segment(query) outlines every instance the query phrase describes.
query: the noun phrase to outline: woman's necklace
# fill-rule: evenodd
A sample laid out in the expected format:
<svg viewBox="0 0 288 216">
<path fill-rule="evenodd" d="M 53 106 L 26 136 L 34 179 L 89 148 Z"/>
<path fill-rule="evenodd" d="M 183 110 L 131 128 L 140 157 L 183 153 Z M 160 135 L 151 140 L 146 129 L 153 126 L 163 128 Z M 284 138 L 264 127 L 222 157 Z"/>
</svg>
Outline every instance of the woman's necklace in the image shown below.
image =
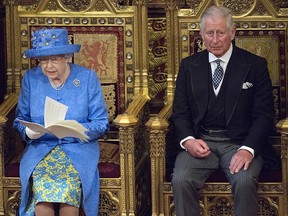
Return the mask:
<svg viewBox="0 0 288 216">
<path fill-rule="evenodd" d="M 64 81 L 63 81 L 59 84 L 55 84 L 52 79 L 49 79 L 50 84 L 54 89 L 58 91 L 62 89 L 64 86 L 67 79 L 69 75 L 69 70 L 68 72 L 66 71 L 70 69 L 70 67 L 67 69 L 66 70 L 64 74 Z M 67 74 L 67 78 L 66 76 Z"/>
<path fill-rule="evenodd" d="M 57 85 L 52 81 L 54 80 L 49 79 L 49 81 L 51 85 L 54 89 L 58 91 L 62 89 L 64 87 L 66 79 L 64 82 L 63 82 Z"/>
</svg>

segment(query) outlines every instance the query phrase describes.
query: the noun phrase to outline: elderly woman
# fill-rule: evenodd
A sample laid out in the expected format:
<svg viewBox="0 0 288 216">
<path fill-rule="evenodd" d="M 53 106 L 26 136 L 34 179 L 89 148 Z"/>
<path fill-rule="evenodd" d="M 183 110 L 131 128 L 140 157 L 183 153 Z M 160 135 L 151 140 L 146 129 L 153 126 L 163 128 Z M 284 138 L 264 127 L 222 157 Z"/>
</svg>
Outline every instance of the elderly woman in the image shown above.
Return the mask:
<svg viewBox="0 0 288 216">
<path fill-rule="evenodd" d="M 79 207 L 83 206 L 86 216 L 94 216 L 98 215 L 99 191 L 99 175 L 98 171 L 99 147 L 97 140 L 107 132 L 109 128 L 107 108 L 102 93 L 100 83 L 95 72 L 79 65 L 69 63 L 69 59 L 72 55 L 80 50 L 80 45 L 68 43 L 68 32 L 64 29 L 41 29 L 33 32 L 31 41 L 32 49 L 24 51 L 27 58 L 38 58 L 39 66 L 26 71 L 23 78 L 21 91 L 19 98 L 14 127 L 27 143 L 20 165 L 20 178 L 22 187 L 20 208 L 19 212 L 20 216 L 40 215 L 55 215 L 55 205 L 59 205 L 59 216 L 70 216 L 79 215 Z M 34 131 L 22 125 L 18 120 L 19 119 L 44 125 L 44 109 L 46 96 L 47 96 L 69 107 L 65 119 L 70 120 L 75 120 L 87 128 L 88 143 L 73 137 L 67 137 L 60 139 L 50 133 L 45 133 L 38 131 Z"/>
</svg>

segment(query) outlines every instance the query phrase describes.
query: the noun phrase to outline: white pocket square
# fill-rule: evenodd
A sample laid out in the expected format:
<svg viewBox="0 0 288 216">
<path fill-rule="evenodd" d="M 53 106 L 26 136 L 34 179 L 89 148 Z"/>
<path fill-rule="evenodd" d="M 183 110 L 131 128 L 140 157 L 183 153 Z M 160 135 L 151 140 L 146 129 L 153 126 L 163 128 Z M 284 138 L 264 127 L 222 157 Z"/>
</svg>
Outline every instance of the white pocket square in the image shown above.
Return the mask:
<svg viewBox="0 0 288 216">
<path fill-rule="evenodd" d="M 253 87 L 253 84 L 249 82 L 245 82 L 244 84 L 243 82 L 242 89 L 248 89 Z"/>
</svg>

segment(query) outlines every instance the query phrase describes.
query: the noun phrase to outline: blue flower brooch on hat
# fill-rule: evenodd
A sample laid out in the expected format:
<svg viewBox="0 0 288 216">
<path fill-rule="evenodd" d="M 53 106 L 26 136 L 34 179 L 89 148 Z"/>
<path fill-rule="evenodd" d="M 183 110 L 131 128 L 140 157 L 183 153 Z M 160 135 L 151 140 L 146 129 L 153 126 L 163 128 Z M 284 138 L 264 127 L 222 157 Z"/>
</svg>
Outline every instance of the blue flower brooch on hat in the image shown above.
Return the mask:
<svg viewBox="0 0 288 216">
<path fill-rule="evenodd" d="M 81 44 L 69 44 L 68 35 L 68 33 L 66 29 L 41 29 L 39 30 L 34 31 L 36 32 L 32 32 L 31 43 L 32 48 L 24 51 L 25 56 L 29 58 L 32 58 L 46 56 L 63 55 L 75 53 L 80 51 Z"/>
</svg>

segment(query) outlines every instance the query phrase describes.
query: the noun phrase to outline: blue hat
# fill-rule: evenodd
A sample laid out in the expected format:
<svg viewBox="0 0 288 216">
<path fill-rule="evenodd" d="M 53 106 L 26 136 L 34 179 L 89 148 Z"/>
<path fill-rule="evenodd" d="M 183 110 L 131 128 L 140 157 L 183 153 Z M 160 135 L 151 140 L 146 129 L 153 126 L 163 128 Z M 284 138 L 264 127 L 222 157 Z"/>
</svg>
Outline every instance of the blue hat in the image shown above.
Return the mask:
<svg viewBox="0 0 288 216">
<path fill-rule="evenodd" d="M 69 44 L 68 37 L 68 33 L 66 29 L 41 29 L 34 32 L 32 32 L 31 44 L 32 48 L 33 49 L 25 50 L 24 52 L 25 56 L 29 58 L 39 57 L 46 56 L 61 55 L 70 54 L 74 53 L 79 52 L 81 45 L 79 44 Z"/>
</svg>

